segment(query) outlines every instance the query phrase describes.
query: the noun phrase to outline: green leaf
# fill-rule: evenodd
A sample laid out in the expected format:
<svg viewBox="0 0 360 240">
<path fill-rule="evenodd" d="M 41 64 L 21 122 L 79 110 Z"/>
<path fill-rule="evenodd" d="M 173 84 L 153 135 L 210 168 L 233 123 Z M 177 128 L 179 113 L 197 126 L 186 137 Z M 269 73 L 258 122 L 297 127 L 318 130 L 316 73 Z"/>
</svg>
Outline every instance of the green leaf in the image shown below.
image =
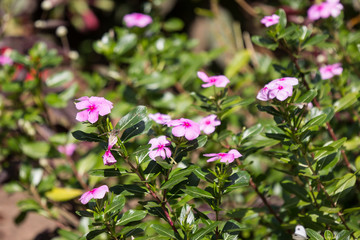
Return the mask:
<svg viewBox="0 0 360 240">
<path fill-rule="evenodd" d="M 148 131 L 151 127 L 153 123 L 153 121 L 149 119 L 151 118 L 146 117 L 139 122 L 129 128 L 126 129 L 123 134 L 122 133 L 121 139 L 123 142 L 127 142 L 130 139 L 143 133 Z"/>
<path fill-rule="evenodd" d="M 113 199 L 110 205 L 107 205 L 107 206 L 104 211 L 104 213 L 113 212 L 117 213 L 121 211 L 123 208 L 125 204 L 125 197 L 122 195 L 116 195 Z"/>
<path fill-rule="evenodd" d="M 90 240 L 103 233 L 106 232 L 106 228 L 103 229 L 95 230 L 89 232 L 86 236 L 86 240 Z"/>
<path fill-rule="evenodd" d="M 232 191 L 241 187 L 247 186 L 249 185 L 250 177 L 249 173 L 246 171 L 239 171 L 230 176 L 229 178 L 230 182 L 225 185 L 226 189 L 225 188 L 224 194 L 228 193 L 228 192 Z"/>
<path fill-rule="evenodd" d="M 68 70 L 67 70 L 60 72 L 56 73 L 51 76 L 47 78 L 46 83 L 47 86 L 50 87 L 57 87 L 62 85 L 68 82 L 70 82 L 73 78 L 73 73 L 70 71 Z"/>
<path fill-rule="evenodd" d="M 348 208 L 343 211 L 344 214 L 356 212 L 360 211 L 360 207 L 355 207 L 353 208 Z"/>
<path fill-rule="evenodd" d="M 187 179 L 187 176 L 191 174 L 193 172 L 198 168 L 198 166 L 192 165 L 186 169 L 182 169 L 178 168 L 171 172 L 171 173 L 168 180 L 161 186 L 161 189 L 169 189 L 179 183 Z"/>
<path fill-rule="evenodd" d="M 257 124 L 245 130 L 242 135 L 242 140 L 243 140 L 250 137 L 254 135 L 256 135 L 262 132 L 264 128 L 263 127 L 260 123 Z"/>
<path fill-rule="evenodd" d="M 114 128 L 120 131 L 131 127 L 143 120 L 143 119 L 147 117 L 147 111 L 145 106 L 137 106 L 136 108 L 131 111 L 123 117 L 120 120 Z"/>
<path fill-rule="evenodd" d="M 149 152 L 149 145 L 144 145 L 139 147 L 130 155 L 134 158 L 137 158 L 137 161 L 140 165 L 143 161 L 147 160 L 150 160 L 150 157 L 148 156 Z"/>
<path fill-rule="evenodd" d="M 220 223 L 219 222 L 215 222 L 207 226 L 205 226 L 205 227 L 198 231 L 197 232 L 191 239 L 194 240 L 200 240 L 204 239 L 203 237 L 207 235 L 209 233 L 213 231 Z"/>
<path fill-rule="evenodd" d="M 320 126 L 325 123 L 325 121 L 327 117 L 327 115 L 326 114 L 322 114 L 318 116 L 317 116 L 314 118 L 310 120 L 305 124 L 301 130 L 303 132 L 309 128 L 315 126 Z"/>
<path fill-rule="evenodd" d="M 283 9 L 279 9 L 277 12 L 278 16 L 280 17 L 279 22 L 280 31 L 282 29 L 285 29 L 287 23 L 287 19 L 285 11 Z"/>
<path fill-rule="evenodd" d="M 357 92 L 353 92 L 348 94 L 336 102 L 334 104 L 335 112 L 338 112 L 347 108 L 351 106 L 355 103 L 357 102 L 358 94 Z"/>
<path fill-rule="evenodd" d="M 330 195 L 334 195 L 340 193 L 340 194 L 347 190 L 351 188 L 355 185 L 356 181 L 356 177 L 354 174 L 350 173 L 348 173 L 339 179 L 339 180 L 336 184 L 336 185 L 335 189 L 333 193 L 330 193 Z"/>
<path fill-rule="evenodd" d="M 78 130 L 73 132 L 72 131 L 72 136 L 76 139 L 81 141 L 96 142 L 105 142 L 105 140 L 104 140 L 97 135 L 93 133 L 86 133 L 82 131 Z"/>
<path fill-rule="evenodd" d="M 312 101 L 317 95 L 317 90 L 311 89 L 312 90 L 308 90 L 305 94 L 301 95 L 298 99 L 296 99 L 295 103 L 308 103 Z"/>
<path fill-rule="evenodd" d="M 280 183 L 284 190 L 295 195 L 300 199 L 306 202 L 309 202 L 308 195 L 307 191 L 302 187 L 301 187 L 294 182 L 287 180 L 285 180 Z"/>
<path fill-rule="evenodd" d="M 248 64 L 250 60 L 250 52 L 247 50 L 239 50 L 241 51 L 237 52 L 233 58 L 227 66 L 225 70 L 225 75 L 229 78 L 231 78 L 240 72 L 240 70 Z"/>
<path fill-rule="evenodd" d="M 334 237 L 332 232 L 328 230 L 326 230 L 324 234 L 325 240 L 332 240 L 333 238 Z"/>
<path fill-rule="evenodd" d="M 79 238 L 79 236 L 72 231 L 64 230 L 65 229 L 60 229 L 57 231 L 60 236 L 67 240 L 78 240 Z"/>
<path fill-rule="evenodd" d="M 130 33 L 132 34 L 127 34 L 119 38 L 113 50 L 114 53 L 118 55 L 122 55 L 126 53 L 137 45 L 137 38 L 136 34 Z"/>
<path fill-rule="evenodd" d="M 252 38 L 251 38 L 254 43 L 260 46 L 265 47 L 271 50 L 275 50 L 278 46 L 278 43 L 275 42 L 271 39 L 258 36 L 252 36 Z"/>
<path fill-rule="evenodd" d="M 336 240 L 349 240 L 350 238 L 351 232 L 347 230 L 343 230 L 336 235 Z"/>
<path fill-rule="evenodd" d="M 333 142 L 334 141 L 329 142 L 324 145 L 324 147 L 326 147 L 328 146 L 333 148 L 330 150 L 327 149 L 323 150 L 316 151 L 315 156 L 314 155 L 315 160 L 317 160 L 329 155 L 338 151 L 339 148 L 346 142 L 346 138 L 342 138 L 338 140 Z"/>
<path fill-rule="evenodd" d="M 195 198 L 214 198 L 211 193 L 208 192 L 197 187 L 191 186 L 187 186 L 185 190 L 183 190 L 185 193 Z"/>
<path fill-rule="evenodd" d="M 41 158 L 46 157 L 50 149 L 50 145 L 46 142 L 42 141 L 37 141 L 39 142 L 30 142 L 21 144 L 20 147 L 24 154 L 32 158 L 38 159 Z"/>
<path fill-rule="evenodd" d="M 303 48 L 310 46 L 312 46 L 324 41 L 330 36 L 326 34 L 319 34 L 317 35 L 316 35 L 307 39 L 303 42 L 302 47 Z"/>
<path fill-rule="evenodd" d="M 121 174 L 119 170 L 117 169 L 93 169 L 93 170 L 88 171 L 89 175 L 94 176 L 107 177 L 120 176 Z"/>
<path fill-rule="evenodd" d="M 177 239 L 171 228 L 163 226 L 163 225 L 156 224 L 152 224 L 150 227 L 153 229 L 159 234 L 163 236 L 169 237 L 169 238 L 173 239 Z"/>
<path fill-rule="evenodd" d="M 181 19 L 177 18 L 171 18 L 165 22 L 163 26 L 164 30 L 168 32 L 170 32 L 179 31 L 183 29 L 184 25 L 183 21 Z"/>
<path fill-rule="evenodd" d="M 324 239 L 320 234 L 315 231 L 311 229 L 307 228 L 306 231 L 307 235 L 310 237 L 310 240 L 322 240 Z"/>
<path fill-rule="evenodd" d="M 87 217 L 91 218 L 95 215 L 91 212 L 87 211 L 76 211 L 76 214 L 79 216 L 83 217 Z"/>
<path fill-rule="evenodd" d="M 146 211 L 138 210 L 133 210 L 131 209 L 123 214 L 121 218 L 116 224 L 118 227 L 119 225 L 121 226 L 125 225 L 131 222 L 142 220 L 147 214 L 147 212 Z"/>
</svg>

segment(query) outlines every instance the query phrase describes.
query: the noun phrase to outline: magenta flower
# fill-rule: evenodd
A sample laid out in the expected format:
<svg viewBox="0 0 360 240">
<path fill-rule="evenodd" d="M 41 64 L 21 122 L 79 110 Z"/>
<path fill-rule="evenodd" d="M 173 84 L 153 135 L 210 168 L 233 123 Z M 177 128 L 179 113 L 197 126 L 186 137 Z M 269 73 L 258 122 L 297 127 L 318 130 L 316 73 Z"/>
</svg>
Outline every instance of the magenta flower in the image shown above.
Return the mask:
<svg viewBox="0 0 360 240">
<path fill-rule="evenodd" d="M 157 113 L 155 114 L 149 114 L 149 117 L 154 121 L 159 124 L 163 124 L 164 125 L 168 123 L 170 120 L 171 122 L 171 118 L 170 116 L 166 114 Z"/>
<path fill-rule="evenodd" d="M 169 148 L 165 146 L 169 146 L 171 144 L 170 141 L 167 140 L 165 136 L 159 136 L 161 137 L 151 139 L 149 142 L 150 145 L 151 143 L 151 147 L 149 148 L 150 152 L 149 153 L 149 157 L 154 160 L 156 160 L 156 157 L 160 157 L 163 159 L 171 157 L 171 152 Z"/>
<path fill-rule="evenodd" d="M 290 96 L 292 96 L 293 90 L 293 86 L 298 84 L 298 79 L 290 77 L 283 77 L 285 78 L 276 79 L 267 84 L 259 91 L 257 95 L 257 99 L 264 101 L 267 101 L 276 98 L 281 101 L 283 101 L 289 97 Z"/>
<path fill-rule="evenodd" d="M 230 81 L 226 76 L 222 75 L 208 77 L 204 72 L 199 72 L 201 71 L 197 72 L 197 76 L 204 82 L 206 83 L 201 85 L 203 86 L 201 87 L 205 88 L 212 87 L 210 86 L 220 87 L 224 88 Z"/>
<path fill-rule="evenodd" d="M 216 153 L 204 154 L 205 157 L 212 157 L 206 161 L 208 162 L 212 162 L 218 160 L 220 160 L 220 162 L 223 162 L 228 164 L 233 162 L 236 159 L 242 156 L 237 150 L 233 149 L 226 153 Z"/>
<path fill-rule="evenodd" d="M 313 21 L 317 20 L 321 18 L 327 18 L 331 16 L 336 17 L 340 14 L 343 7 L 339 0 L 328 0 L 325 2 L 323 2 L 319 4 L 315 4 L 311 6 L 308 10 L 308 18 Z"/>
<path fill-rule="evenodd" d="M 76 144 L 70 143 L 72 144 L 68 144 L 63 146 L 58 146 L 58 148 L 57 148 L 59 152 L 66 155 L 67 156 L 72 156 L 74 152 L 76 149 Z"/>
<path fill-rule="evenodd" d="M 343 70 L 340 63 L 334 63 L 336 64 L 328 65 L 324 66 L 319 69 L 321 77 L 323 80 L 332 78 L 333 76 L 337 75 L 341 75 Z"/>
<path fill-rule="evenodd" d="M 270 16 L 265 16 L 261 21 L 261 23 L 265 25 L 267 27 L 274 25 L 278 23 L 279 23 L 279 21 L 280 17 L 278 15 L 274 14 Z"/>
<path fill-rule="evenodd" d="M 217 116 L 213 114 L 211 115 L 210 115 L 201 119 L 200 122 L 200 130 L 204 132 L 206 134 L 210 134 L 214 132 L 215 130 L 215 126 L 217 126 L 221 124 L 221 122 L 215 118 L 217 118 Z"/>
<path fill-rule="evenodd" d="M 106 151 L 105 152 L 103 156 L 102 155 L 104 165 L 108 165 L 109 166 L 115 164 L 117 161 L 114 157 L 111 152 L 112 147 L 116 144 L 117 140 L 117 137 L 114 135 L 110 135 L 108 142 L 108 146 Z"/>
<path fill-rule="evenodd" d="M 0 55 L 0 65 L 13 65 L 13 60 L 9 57 L 5 55 Z"/>
<path fill-rule="evenodd" d="M 101 115 L 102 116 L 106 115 L 110 113 L 112 108 L 113 108 L 113 104 L 109 101 L 102 97 L 93 97 L 95 96 L 89 97 L 85 96 L 78 99 L 76 100 L 80 102 L 75 103 L 77 109 L 79 110 L 86 109 L 76 114 L 76 120 L 81 121 L 79 122 L 89 121 L 90 123 L 94 123 L 98 120 L 98 116 Z"/>
<path fill-rule="evenodd" d="M 200 128 L 199 124 L 191 120 L 183 118 L 175 120 L 173 120 L 168 123 L 169 128 L 171 126 L 173 127 L 172 132 L 173 135 L 177 137 L 179 137 L 186 136 L 184 137 L 188 140 L 192 140 L 197 138 L 200 134 Z"/>
<path fill-rule="evenodd" d="M 93 189 L 89 191 L 84 193 L 80 198 L 79 200 L 80 200 L 82 204 L 86 204 L 92 199 L 101 199 L 105 196 L 106 192 L 109 192 L 109 190 L 108 186 L 104 185 L 101 186 Z"/>
<path fill-rule="evenodd" d="M 124 16 L 123 20 L 124 20 L 126 26 L 130 28 L 135 26 L 138 27 L 143 28 L 151 23 L 152 23 L 152 18 L 149 16 L 144 14 L 138 13 L 132 13 Z"/>
</svg>

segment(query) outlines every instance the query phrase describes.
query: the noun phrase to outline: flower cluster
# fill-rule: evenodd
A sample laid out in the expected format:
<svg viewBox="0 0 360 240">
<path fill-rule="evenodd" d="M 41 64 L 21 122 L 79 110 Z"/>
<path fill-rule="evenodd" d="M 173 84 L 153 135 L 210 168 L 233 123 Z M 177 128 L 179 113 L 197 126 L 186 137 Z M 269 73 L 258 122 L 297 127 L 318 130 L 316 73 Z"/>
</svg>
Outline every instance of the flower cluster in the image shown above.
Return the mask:
<svg viewBox="0 0 360 240">
<path fill-rule="evenodd" d="M 292 96 L 293 90 L 293 86 L 298 84 L 298 79 L 291 77 L 283 77 L 285 78 L 276 79 L 267 84 L 259 91 L 257 95 L 257 99 L 264 101 L 267 101 L 275 98 L 279 100 L 279 101 L 283 101 L 289 97 L 290 96 Z"/>
<path fill-rule="evenodd" d="M 103 116 L 108 114 L 110 113 L 112 108 L 113 108 L 113 104 L 109 101 L 102 97 L 93 97 L 95 96 L 89 97 L 85 96 L 78 99 L 76 100 L 80 102 L 75 103 L 75 105 L 78 110 L 84 110 L 76 114 L 76 120 L 77 120 L 81 122 L 88 121 L 91 123 L 93 123 L 97 122 L 98 118 L 99 115 Z"/>
<path fill-rule="evenodd" d="M 132 27 L 136 27 L 143 28 L 152 23 L 152 18 L 149 16 L 144 14 L 138 13 L 132 13 L 124 16 L 123 20 L 124 20 L 126 26 L 130 28 Z"/>
<path fill-rule="evenodd" d="M 206 161 L 208 162 L 212 162 L 218 160 L 220 160 L 220 162 L 223 162 L 228 164 L 233 162 L 236 159 L 242 156 L 237 150 L 233 149 L 226 153 L 216 153 L 204 154 L 205 157 L 212 157 Z"/>
<path fill-rule="evenodd" d="M 329 79 L 336 75 L 341 75 L 343 70 L 340 63 L 334 63 L 336 64 L 328 65 L 324 66 L 319 69 L 321 77 L 324 80 Z"/>
<path fill-rule="evenodd" d="M 343 9 L 343 5 L 340 2 L 340 0 L 326 0 L 326 2 L 323 2 L 319 4 L 315 4 L 311 6 L 308 10 L 307 15 L 308 13 L 308 18 L 313 21 L 317 20 L 321 18 L 329 18 L 330 16 L 335 17 L 336 17 L 340 14 L 342 9 Z"/>
<path fill-rule="evenodd" d="M 280 17 L 278 15 L 274 14 L 270 16 L 265 16 L 260 22 L 266 26 L 266 27 L 270 27 L 271 26 L 279 23 L 279 21 Z"/>
<path fill-rule="evenodd" d="M 108 186 L 104 185 L 101 186 L 93 189 L 89 191 L 84 193 L 79 199 L 82 204 L 86 204 L 92 199 L 102 199 L 109 190 Z"/>
</svg>

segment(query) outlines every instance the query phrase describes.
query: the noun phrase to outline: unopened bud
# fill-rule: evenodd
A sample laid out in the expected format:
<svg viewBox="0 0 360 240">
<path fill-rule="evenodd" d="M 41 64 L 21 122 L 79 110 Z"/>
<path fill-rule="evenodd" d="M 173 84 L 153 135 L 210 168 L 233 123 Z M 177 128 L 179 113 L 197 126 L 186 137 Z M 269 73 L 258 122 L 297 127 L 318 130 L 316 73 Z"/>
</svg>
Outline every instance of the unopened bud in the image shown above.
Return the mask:
<svg viewBox="0 0 360 240">
<path fill-rule="evenodd" d="M 69 58 L 73 60 L 77 60 L 79 57 L 79 53 L 76 51 L 69 51 L 68 56 Z"/>
<path fill-rule="evenodd" d="M 111 133 L 108 140 L 108 147 L 112 148 L 112 146 L 113 146 L 117 143 L 117 139 L 118 140 L 116 135 L 113 133 Z"/>
<path fill-rule="evenodd" d="M 42 28 L 46 27 L 46 22 L 42 20 L 37 20 L 37 22 L 36 20 L 34 24 L 36 28 Z"/>
<path fill-rule="evenodd" d="M 53 6 L 52 2 L 48 0 L 44 0 L 41 4 L 41 8 L 46 11 L 50 10 L 54 7 Z"/>
<path fill-rule="evenodd" d="M 64 26 L 59 26 L 56 30 L 56 35 L 59 37 L 63 37 L 67 35 L 68 31 L 66 27 Z"/>
</svg>

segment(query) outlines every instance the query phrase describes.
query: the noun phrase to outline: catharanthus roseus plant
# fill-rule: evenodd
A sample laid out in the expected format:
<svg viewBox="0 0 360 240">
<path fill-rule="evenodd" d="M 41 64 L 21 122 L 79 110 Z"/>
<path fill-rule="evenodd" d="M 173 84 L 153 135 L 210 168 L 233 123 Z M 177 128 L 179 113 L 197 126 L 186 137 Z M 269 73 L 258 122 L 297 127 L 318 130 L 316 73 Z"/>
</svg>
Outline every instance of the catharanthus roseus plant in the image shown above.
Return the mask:
<svg viewBox="0 0 360 240">
<path fill-rule="evenodd" d="M 359 34 L 354 1 L 327 0 L 310 2 L 281 1 L 282 9 L 274 2 L 270 8 L 262 1 L 210 2 L 209 9 L 194 0 L 194 21 L 180 13 L 186 21 L 171 17 L 181 4 L 178 0 L 174 7 L 162 1 L 149 1 L 135 9 L 130 3 L 120 2 L 111 7 L 101 1 L 90 3 L 101 9 L 122 9 L 106 16 L 116 16 L 116 26 L 108 29 L 93 45 L 94 51 L 84 51 L 78 55 L 80 62 L 74 62 L 74 55 L 62 37 L 64 62 L 42 42 L 23 54 L 13 50 L 1 53 L 0 80 L 4 94 L 0 94 L 0 134 L 5 143 L 0 149 L 0 161 L 8 163 L 1 167 L 18 177 L 17 181 L 11 181 L 4 187 L 9 191 L 27 191 L 32 197 L 18 203 L 23 215 L 34 210 L 58 223 L 57 237 L 61 239 L 170 239 L 189 240 L 284 239 L 335 240 L 360 238 L 359 138 L 360 74 L 357 65 L 359 61 Z M 200 45 L 186 36 L 189 28 L 200 39 Z M 58 14 L 58 9 L 47 0 L 44 8 Z M 81 9 L 69 0 L 67 9 Z M 37 28 L 44 27 L 45 22 L 37 22 Z M 85 9 L 80 16 L 88 15 L 89 9 Z M 194 25 L 183 26 L 192 20 Z M 26 79 L 29 73 L 33 80 Z"/>
</svg>

